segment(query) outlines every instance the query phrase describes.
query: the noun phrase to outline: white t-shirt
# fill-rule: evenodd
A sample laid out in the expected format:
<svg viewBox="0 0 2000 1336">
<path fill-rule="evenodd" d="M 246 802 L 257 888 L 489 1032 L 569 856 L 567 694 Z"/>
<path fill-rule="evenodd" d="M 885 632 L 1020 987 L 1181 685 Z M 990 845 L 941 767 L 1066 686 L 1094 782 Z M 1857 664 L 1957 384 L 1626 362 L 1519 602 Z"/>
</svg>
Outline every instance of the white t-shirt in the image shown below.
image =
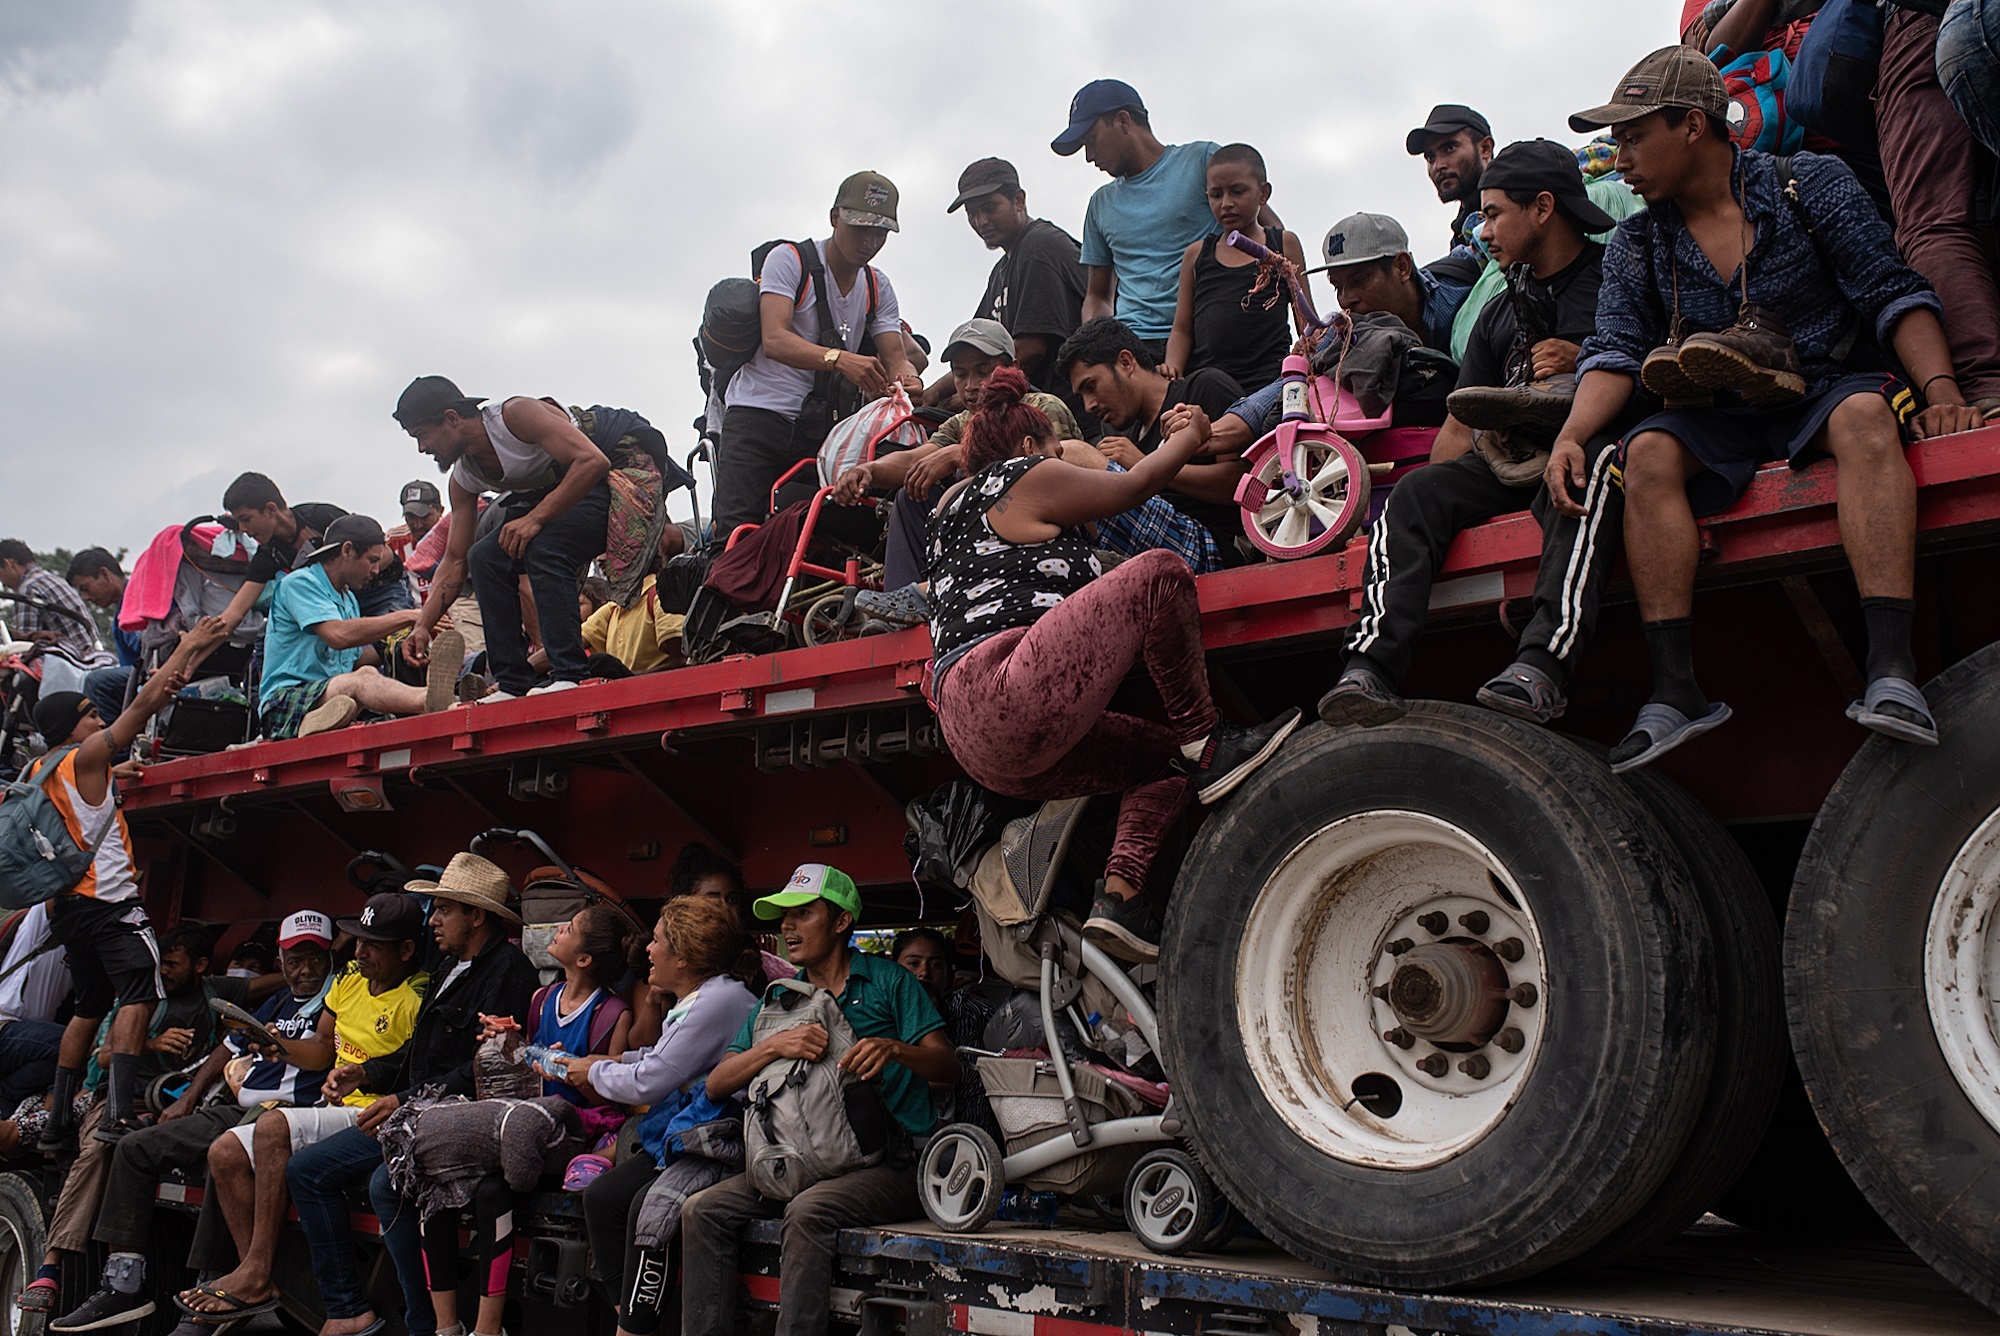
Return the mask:
<svg viewBox="0 0 2000 1336">
<path fill-rule="evenodd" d="M 767 356 L 761 347 L 729 382 L 726 405 L 761 408 L 794 418 L 810 392 L 816 372 L 787 366 Z M 836 325 L 844 332 L 842 343 L 849 351 L 862 351 L 865 338 L 902 330 L 898 301 L 886 274 L 875 268 L 877 300 L 874 321 L 867 320 L 869 286 L 866 272 L 857 272 L 852 288 L 843 295 L 829 273 L 828 307 Z M 797 248 L 787 244 L 774 247 L 763 264 L 760 292 L 795 300 L 792 330 L 807 342 L 818 343 L 820 332 L 818 309 L 810 280 L 805 280 Z M 823 263 L 832 243 L 830 236 L 816 243 Z"/>
<path fill-rule="evenodd" d="M 0 981 L 0 1019 L 52 1021 L 72 985 L 64 951 L 57 949 L 46 952 Z M 48 907 L 46 902 L 31 906 L 17 928 L 0 963 L 0 970 L 10 969 L 49 938 Z"/>
<path fill-rule="evenodd" d="M 467 492 L 476 495 L 486 491 L 525 492 L 551 487 L 560 480 L 561 470 L 556 461 L 540 446 L 522 441 L 507 428 L 503 416 L 504 400 L 490 400 L 481 406 L 480 413 L 489 439 L 500 461 L 501 474 L 490 477 L 475 468 L 469 455 L 460 458 L 449 476 L 452 482 Z"/>
</svg>

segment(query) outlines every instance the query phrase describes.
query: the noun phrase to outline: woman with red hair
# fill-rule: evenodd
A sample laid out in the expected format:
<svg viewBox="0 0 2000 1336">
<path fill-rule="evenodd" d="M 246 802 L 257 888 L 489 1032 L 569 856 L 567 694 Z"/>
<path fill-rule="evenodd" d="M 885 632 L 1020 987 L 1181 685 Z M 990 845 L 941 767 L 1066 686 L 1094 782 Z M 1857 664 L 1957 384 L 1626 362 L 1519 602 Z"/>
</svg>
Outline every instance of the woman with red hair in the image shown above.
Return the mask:
<svg viewBox="0 0 2000 1336">
<path fill-rule="evenodd" d="M 1206 416 L 1191 405 L 1168 410 L 1161 445 L 1126 473 L 1067 464 L 1047 416 L 1022 401 L 1029 385 L 1018 369 L 1002 368 L 988 380 L 966 432 L 964 465 L 970 475 L 939 502 L 929 566 L 934 656 L 932 695 L 951 752 L 971 777 L 998 793 L 1034 800 L 1121 793 L 1115 842 L 1084 931 L 1112 954 L 1138 962 L 1157 958 L 1159 911 L 1142 897 L 1147 872 L 1191 788 L 1201 803 L 1217 802 L 1274 753 L 1300 720 L 1296 707 L 1252 730 L 1221 722 L 1208 689 L 1193 575 L 1181 557 L 1159 549 L 1144 552 L 1103 573 L 1086 527 L 1139 506 L 1167 485 L 1210 436 Z M 1142 664 L 1158 689 L 1170 722 L 1163 724 L 1107 710 L 1113 694 L 1133 668 Z"/>
</svg>

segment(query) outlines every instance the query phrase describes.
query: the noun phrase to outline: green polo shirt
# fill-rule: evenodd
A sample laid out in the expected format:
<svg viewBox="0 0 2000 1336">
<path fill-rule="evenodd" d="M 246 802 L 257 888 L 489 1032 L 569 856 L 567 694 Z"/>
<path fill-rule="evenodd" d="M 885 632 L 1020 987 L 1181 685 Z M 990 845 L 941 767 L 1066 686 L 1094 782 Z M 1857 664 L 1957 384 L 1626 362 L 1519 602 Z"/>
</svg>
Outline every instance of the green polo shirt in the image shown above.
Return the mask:
<svg viewBox="0 0 2000 1336">
<path fill-rule="evenodd" d="M 858 1038 L 887 1037 L 912 1045 L 945 1025 L 930 997 L 913 974 L 888 959 L 855 951 L 851 957 L 848 978 L 837 1001 Z M 925 1138 L 935 1126 L 935 1109 L 928 1084 L 902 1065 L 891 1061 L 883 1070 L 880 1078 L 886 1107 L 899 1124 L 914 1138 Z M 750 1049 L 760 1003 L 750 1014 L 728 1052 L 740 1053 Z M 803 969 L 795 977 L 805 979 Z"/>
</svg>

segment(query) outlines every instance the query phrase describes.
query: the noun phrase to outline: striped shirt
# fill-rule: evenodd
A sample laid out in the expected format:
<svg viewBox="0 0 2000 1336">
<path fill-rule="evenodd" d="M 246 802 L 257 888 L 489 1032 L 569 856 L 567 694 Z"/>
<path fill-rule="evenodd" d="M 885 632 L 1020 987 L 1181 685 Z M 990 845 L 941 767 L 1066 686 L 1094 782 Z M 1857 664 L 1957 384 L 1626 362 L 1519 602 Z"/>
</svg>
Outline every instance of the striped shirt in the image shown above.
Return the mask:
<svg viewBox="0 0 2000 1336">
<path fill-rule="evenodd" d="M 73 616 L 25 603 L 17 603 L 13 629 L 23 640 L 38 631 L 53 632 L 59 639 L 59 644 L 77 658 L 86 660 L 101 651 L 95 621 L 87 603 L 70 583 L 31 562 L 27 567 L 16 592 L 22 597 L 68 610 Z"/>
</svg>

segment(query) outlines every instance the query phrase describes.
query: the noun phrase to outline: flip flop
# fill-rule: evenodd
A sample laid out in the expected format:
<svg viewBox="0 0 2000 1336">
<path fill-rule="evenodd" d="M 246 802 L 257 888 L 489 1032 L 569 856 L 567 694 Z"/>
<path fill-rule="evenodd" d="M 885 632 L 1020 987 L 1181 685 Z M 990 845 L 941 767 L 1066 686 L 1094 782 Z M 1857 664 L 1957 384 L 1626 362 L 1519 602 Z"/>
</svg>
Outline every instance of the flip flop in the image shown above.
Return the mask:
<svg viewBox="0 0 2000 1336">
<path fill-rule="evenodd" d="M 280 1305 L 280 1300 L 275 1296 L 263 1301 L 248 1301 L 211 1286 L 195 1286 L 191 1292 L 229 1304 L 228 1308 L 220 1310 L 206 1310 L 193 1307 L 180 1294 L 174 1295 L 174 1303 L 186 1314 L 197 1319 L 229 1321 L 275 1311 Z"/>
<path fill-rule="evenodd" d="M 220 1316 L 219 1322 L 190 1315 L 185 1315 L 168 1336 L 220 1336 L 232 1330 L 249 1319 L 232 1316 Z"/>
<path fill-rule="evenodd" d="M 1862 700 L 1851 703 L 1845 710 L 1846 717 L 1871 730 L 1899 740 L 1919 745 L 1934 746 L 1939 742 L 1936 726 L 1925 697 L 1917 686 L 1905 679 L 1884 676 L 1868 682 Z M 1889 713 L 1881 708 L 1886 705 L 1899 705 L 1918 716 L 1920 722 Z"/>
<path fill-rule="evenodd" d="M 1641 734 L 1652 740 L 1642 752 L 1610 765 L 1613 774 L 1621 774 L 1649 764 L 1686 742 L 1719 726 L 1730 718 L 1733 712 L 1727 704 L 1713 703 L 1707 713 L 1699 719 L 1691 719 L 1674 707 L 1659 703 L 1649 703 L 1642 706 L 1625 740 Z"/>
<path fill-rule="evenodd" d="M 1567 701 L 1561 687 L 1544 671 L 1529 664 L 1517 661 L 1483 685 L 1476 694 L 1476 701 L 1486 708 L 1536 724 L 1547 724 L 1561 717 L 1566 709 Z"/>
</svg>

